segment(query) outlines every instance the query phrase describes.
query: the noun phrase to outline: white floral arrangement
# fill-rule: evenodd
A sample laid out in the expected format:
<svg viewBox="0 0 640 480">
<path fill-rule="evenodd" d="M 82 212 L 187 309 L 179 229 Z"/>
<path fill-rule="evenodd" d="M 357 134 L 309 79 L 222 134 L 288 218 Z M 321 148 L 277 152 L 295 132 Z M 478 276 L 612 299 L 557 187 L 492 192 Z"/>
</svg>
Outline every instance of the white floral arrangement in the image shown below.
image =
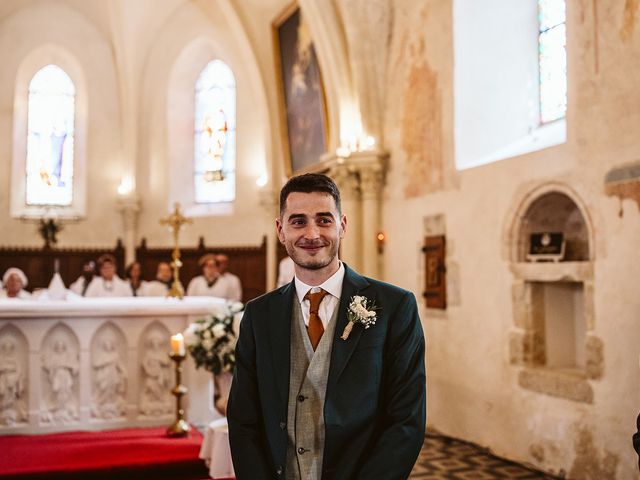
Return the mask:
<svg viewBox="0 0 640 480">
<path fill-rule="evenodd" d="M 376 311 L 378 308 L 373 301 L 363 296 L 356 295 L 352 297 L 348 308 L 347 317 L 349 321 L 342 334 L 341 339 L 346 340 L 349 336 L 354 325 L 354 324 L 358 323 L 363 325 L 366 330 L 376 323 L 377 317 Z"/>
<path fill-rule="evenodd" d="M 189 325 L 183 333 L 187 349 L 195 361 L 197 369 L 201 367 L 217 376 L 222 372 L 232 372 L 235 365 L 235 348 L 237 339 L 234 326 L 241 316 L 244 306 L 241 302 L 229 302 L 221 308 L 215 311 L 205 318 L 199 319 Z"/>
</svg>

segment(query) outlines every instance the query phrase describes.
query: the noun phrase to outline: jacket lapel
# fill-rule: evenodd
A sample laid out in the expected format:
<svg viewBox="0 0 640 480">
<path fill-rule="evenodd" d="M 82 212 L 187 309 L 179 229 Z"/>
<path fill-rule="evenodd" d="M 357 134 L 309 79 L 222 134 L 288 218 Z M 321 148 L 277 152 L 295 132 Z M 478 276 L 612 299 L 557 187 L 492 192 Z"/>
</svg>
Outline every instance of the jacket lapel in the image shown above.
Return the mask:
<svg viewBox="0 0 640 480">
<path fill-rule="evenodd" d="M 359 292 L 369 286 L 369 282 L 363 277 L 351 269 L 345 263 L 345 275 L 342 290 L 333 342 L 327 388 L 328 392 L 335 385 L 357 345 L 363 330 L 362 328 L 357 327 L 353 328 L 347 340 L 342 340 L 341 337 L 348 322 L 347 317 L 348 306 L 353 296 L 359 294 Z"/>
<path fill-rule="evenodd" d="M 288 403 L 290 367 L 290 352 L 291 320 L 293 300 L 295 292 L 294 281 L 281 288 L 278 295 L 274 297 L 269 313 L 269 330 L 273 359 L 273 370 L 277 388 L 280 395 L 280 399 L 285 407 Z"/>
</svg>

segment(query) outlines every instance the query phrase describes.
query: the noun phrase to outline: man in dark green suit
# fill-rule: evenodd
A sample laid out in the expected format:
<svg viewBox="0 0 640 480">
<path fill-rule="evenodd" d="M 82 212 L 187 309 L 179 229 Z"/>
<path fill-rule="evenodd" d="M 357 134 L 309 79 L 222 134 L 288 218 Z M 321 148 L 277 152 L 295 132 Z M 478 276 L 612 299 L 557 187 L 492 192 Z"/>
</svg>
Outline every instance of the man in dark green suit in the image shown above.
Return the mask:
<svg viewBox="0 0 640 480">
<path fill-rule="evenodd" d="M 296 276 L 293 281 L 248 303 L 241 324 L 236 353 L 236 367 L 228 405 L 228 423 L 234 467 L 238 480 L 285 479 L 353 479 L 382 480 L 407 479 L 424 441 L 426 389 L 424 358 L 425 343 L 414 295 L 395 286 L 361 276 L 337 259 L 339 244 L 346 231 L 346 218 L 341 212 L 339 191 L 331 179 L 323 175 L 308 174 L 291 178 L 280 193 L 280 217 L 276 221 L 278 236 L 295 264 Z"/>
</svg>

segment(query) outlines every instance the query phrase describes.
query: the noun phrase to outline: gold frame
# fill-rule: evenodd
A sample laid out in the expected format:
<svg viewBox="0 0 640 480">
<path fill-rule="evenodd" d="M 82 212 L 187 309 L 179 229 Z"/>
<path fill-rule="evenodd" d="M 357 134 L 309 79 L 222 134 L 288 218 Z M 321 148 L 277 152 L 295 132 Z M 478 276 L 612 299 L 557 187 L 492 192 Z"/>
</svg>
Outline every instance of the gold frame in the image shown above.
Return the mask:
<svg viewBox="0 0 640 480">
<path fill-rule="evenodd" d="M 279 30 L 286 21 L 300 8 L 295 0 L 280 12 L 272 22 L 272 41 L 276 76 L 278 103 L 278 112 L 280 127 L 280 135 L 285 162 L 285 172 L 288 178 L 295 174 L 305 173 L 311 171 L 316 171 L 321 162 L 320 158 L 313 164 L 294 169 L 293 160 L 289 140 L 289 131 L 287 115 L 287 105 L 285 95 L 285 85 L 282 70 L 282 62 L 280 49 Z M 316 53 L 316 59 L 319 75 L 319 80 L 321 93 L 323 122 L 322 120 L 323 131 L 324 147 L 326 153 L 330 139 L 329 130 L 328 111 L 326 97 L 325 87 L 323 79 L 322 69 Z"/>
</svg>

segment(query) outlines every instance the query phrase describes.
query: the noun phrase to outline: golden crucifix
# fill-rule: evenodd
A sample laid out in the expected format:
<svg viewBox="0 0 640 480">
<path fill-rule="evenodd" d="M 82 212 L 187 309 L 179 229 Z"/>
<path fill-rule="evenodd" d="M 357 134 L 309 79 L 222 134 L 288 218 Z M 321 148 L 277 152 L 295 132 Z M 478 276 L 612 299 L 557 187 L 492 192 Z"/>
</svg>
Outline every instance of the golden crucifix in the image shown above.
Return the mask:
<svg viewBox="0 0 640 480">
<path fill-rule="evenodd" d="M 185 224 L 191 224 L 193 219 L 185 217 L 181 213 L 179 203 L 174 203 L 174 211 L 166 218 L 160 219 L 160 224 L 164 225 L 168 225 L 174 236 L 174 248 L 172 254 L 172 261 L 171 266 L 173 270 L 173 281 L 172 286 L 167 295 L 169 297 L 176 297 L 180 299 L 184 297 L 184 289 L 179 278 L 179 271 L 182 264 L 180 258 L 181 256 L 179 248 L 179 233 Z"/>
</svg>

